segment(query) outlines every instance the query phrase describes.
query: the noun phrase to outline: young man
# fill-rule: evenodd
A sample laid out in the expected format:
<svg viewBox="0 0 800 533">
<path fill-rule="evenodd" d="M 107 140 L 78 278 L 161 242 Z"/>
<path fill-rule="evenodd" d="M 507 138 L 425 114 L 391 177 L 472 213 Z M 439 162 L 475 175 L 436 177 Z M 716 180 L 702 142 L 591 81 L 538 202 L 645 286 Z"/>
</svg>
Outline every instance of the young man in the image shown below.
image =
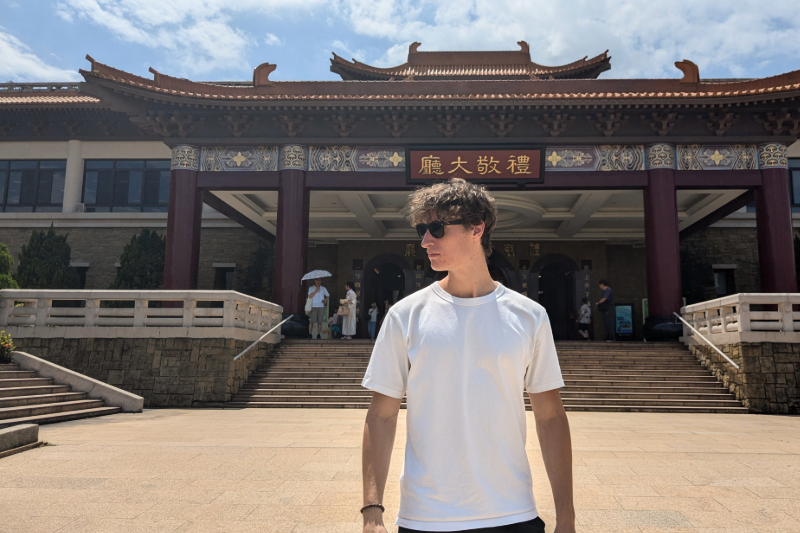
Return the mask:
<svg viewBox="0 0 800 533">
<path fill-rule="evenodd" d="M 312 299 L 312 309 L 309 315 L 309 336 L 313 338 L 313 328 L 316 323 L 317 326 L 317 339 L 321 339 L 322 327 L 324 316 L 324 308 L 329 299 L 330 295 L 325 287 L 321 285 L 321 279 L 314 279 L 314 286 L 308 288 L 308 297 Z"/>
<path fill-rule="evenodd" d="M 612 290 L 607 284 L 606 280 L 600 280 L 598 284 L 602 292 L 602 298 L 597 302 L 598 309 L 601 313 L 603 317 L 604 327 L 606 331 L 606 342 L 612 342 L 616 340 L 615 336 L 616 330 L 616 317 L 614 299 Z"/>
<path fill-rule="evenodd" d="M 547 314 L 539 304 L 492 281 L 485 260 L 491 252 L 490 235 L 496 223 L 496 202 L 484 188 L 456 179 L 413 192 L 409 200 L 409 214 L 435 271 L 448 271 L 446 278 L 401 300 L 387 313 L 362 385 L 374 391 L 365 426 L 363 442 L 363 532 L 385 533 L 382 504 L 402 397 L 407 394 L 407 438 L 397 521 L 400 533 L 423 531 L 453 532 L 544 533 L 544 525 L 535 507 L 530 467 L 525 450 L 526 439 L 525 390 L 531 399 L 542 454 L 554 496 L 557 533 L 575 533 L 569 424 L 557 389 L 564 386 Z"/>
</svg>

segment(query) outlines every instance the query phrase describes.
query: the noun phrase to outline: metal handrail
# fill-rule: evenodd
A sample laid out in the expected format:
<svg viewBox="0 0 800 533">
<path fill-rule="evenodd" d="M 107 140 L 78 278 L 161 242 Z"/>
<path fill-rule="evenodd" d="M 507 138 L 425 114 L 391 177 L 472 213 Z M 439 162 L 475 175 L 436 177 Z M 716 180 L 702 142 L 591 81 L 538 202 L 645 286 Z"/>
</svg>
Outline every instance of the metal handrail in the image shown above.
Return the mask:
<svg viewBox="0 0 800 533">
<path fill-rule="evenodd" d="M 262 335 L 259 339 L 254 342 L 243 351 L 235 357 L 234 356 L 234 361 L 238 360 L 242 356 L 260 342 L 267 336 L 283 325 L 285 323 L 291 319 L 295 315 L 291 315 L 268 331 Z"/>
<path fill-rule="evenodd" d="M 712 348 L 720 355 L 731 364 L 734 368 L 739 369 L 740 367 L 727 356 L 697 330 L 682 317 L 677 313 L 673 312 L 674 315 Z"/>
</svg>

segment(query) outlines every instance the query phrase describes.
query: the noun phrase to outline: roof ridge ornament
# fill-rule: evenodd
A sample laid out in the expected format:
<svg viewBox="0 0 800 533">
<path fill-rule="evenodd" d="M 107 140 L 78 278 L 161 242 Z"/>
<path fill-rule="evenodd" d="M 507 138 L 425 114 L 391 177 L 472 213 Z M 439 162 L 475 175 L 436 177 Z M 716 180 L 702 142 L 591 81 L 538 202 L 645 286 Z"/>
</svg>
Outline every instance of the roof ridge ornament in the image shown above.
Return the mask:
<svg viewBox="0 0 800 533">
<path fill-rule="evenodd" d="M 254 69 L 253 79 L 253 83 L 254 87 L 263 86 L 272 86 L 274 83 L 269 79 L 269 75 L 276 70 L 277 66 L 276 64 L 267 63 L 263 63 Z"/>
<path fill-rule="evenodd" d="M 530 51 L 529 45 L 526 41 L 522 40 L 517 42 L 521 49 L 520 51 L 524 53 L 529 53 Z"/>
<path fill-rule="evenodd" d="M 700 82 L 699 67 L 692 61 L 684 59 L 684 60 L 675 63 L 676 67 L 683 72 L 684 76 L 679 82 L 683 84 L 695 84 Z"/>
<path fill-rule="evenodd" d="M 414 42 L 409 45 L 409 54 L 411 54 L 418 53 L 418 49 L 421 45 L 423 43 L 419 42 Z"/>
</svg>

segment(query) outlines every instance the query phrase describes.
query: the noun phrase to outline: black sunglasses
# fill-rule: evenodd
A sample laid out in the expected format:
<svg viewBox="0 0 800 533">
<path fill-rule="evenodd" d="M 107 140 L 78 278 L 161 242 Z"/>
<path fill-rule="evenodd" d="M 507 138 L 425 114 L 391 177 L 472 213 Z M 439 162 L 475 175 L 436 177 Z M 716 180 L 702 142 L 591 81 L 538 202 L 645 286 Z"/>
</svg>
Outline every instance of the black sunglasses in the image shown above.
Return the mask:
<svg viewBox="0 0 800 533">
<path fill-rule="evenodd" d="M 446 222 L 435 221 L 428 224 L 417 224 L 415 227 L 420 238 L 423 239 L 428 231 L 429 231 L 434 238 L 441 239 L 445 234 L 445 226 L 452 225 L 459 225 L 464 224 L 463 218 Z"/>
</svg>

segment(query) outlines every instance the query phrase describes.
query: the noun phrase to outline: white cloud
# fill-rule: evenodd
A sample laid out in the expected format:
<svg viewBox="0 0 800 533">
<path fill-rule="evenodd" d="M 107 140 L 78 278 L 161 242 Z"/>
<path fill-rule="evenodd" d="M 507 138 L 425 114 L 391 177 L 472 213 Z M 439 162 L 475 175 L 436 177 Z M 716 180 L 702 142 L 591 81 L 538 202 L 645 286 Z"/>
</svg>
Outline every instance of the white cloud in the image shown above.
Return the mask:
<svg viewBox="0 0 800 533">
<path fill-rule="evenodd" d="M 316 28 L 340 28 L 338 39 L 330 45 L 335 51 L 374 65 L 388 66 L 405 62 L 409 42 L 422 41 L 422 50 L 515 50 L 517 41 L 525 40 L 530 44 L 532 60 L 547 65 L 559 65 L 611 49 L 613 69 L 603 77 L 680 77 L 672 63 L 685 58 L 697 62 L 703 75 L 746 76 L 756 68 L 776 73 L 800 68 L 800 18 L 794 16 L 797 0 L 773 0 L 765 10 L 763 0 L 674 0 L 667 5 L 661 0 L 418 0 L 59 0 L 57 11 L 66 21 L 86 20 L 104 28 L 126 42 L 167 51 L 164 61 L 174 74 L 193 76 L 216 71 L 241 72 L 248 69 L 247 54 L 261 42 L 274 47 L 284 43 L 279 37 L 262 29 L 255 36 L 242 29 L 257 21 L 262 28 L 279 22 L 282 29 L 291 24 L 292 41 L 314 38 Z M 310 71 L 306 77 L 314 78 L 320 75 Z"/>
<path fill-rule="evenodd" d="M 29 47 L 15 37 L 7 33 L 0 26 L 0 55 L 3 59 L 0 63 L 0 80 L 4 81 L 8 80 L 18 82 L 65 81 L 77 81 L 81 79 L 78 72 L 55 67 L 45 62 L 31 51 Z"/>
<path fill-rule="evenodd" d="M 267 33 L 264 40 L 267 45 L 272 46 L 279 46 L 283 44 L 282 40 L 278 37 L 275 35 L 271 33 Z"/>
<path fill-rule="evenodd" d="M 257 40 L 235 26 L 235 17 L 276 16 L 283 12 L 295 14 L 322 4 L 323 0 L 240 0 L 233 2 L 221 0 L 63 0 L 58 5 L 58 13 L 66 20 L 85 19 L 116 34 L 121 40 L 153 48 L 163 48 L 170 52 L 168 63 L 183 73 L 199 74 L 220 70 L 246 70 L 249 66 L 244 58 L 251 46 L 257 46 Z M 280 38 L 267 32 L 266 41 L 270 46 L 280 44 Z"/>
<path fill-rule="evenodd" d="M 741 76 L 755 65 L 773 65 L 777 72 L 800 68 L 800 19 L 792 15 L 796 10 L 796 0 L 773 0 L 768 11 L 761 0 L 738 0 L 734 3 L 717 0 L 674 0 L 668 4 L 638 0 L 526 0 L 351 0 L 340 5 L 341 13 L 357 34 L 390 41 L 386 54 L 361 60 L 396 63 L 399 43 L 422 41 L 422 50 L 471 50 L 514 49 L 516 40 L 525 40 L 530 44 L 532 60 L 545 64 L 561 64 L 573 61 L 586 55 L 593 56 L 609 48 L 613 59 L 613 69 L 604 77 L 680 76 L 672 62 L 686 58 L 700 64 L 701 73 L 711 67 Z M 791 65 L 773 64 L 787 55 L 795 60 Z"/>
</svg>

